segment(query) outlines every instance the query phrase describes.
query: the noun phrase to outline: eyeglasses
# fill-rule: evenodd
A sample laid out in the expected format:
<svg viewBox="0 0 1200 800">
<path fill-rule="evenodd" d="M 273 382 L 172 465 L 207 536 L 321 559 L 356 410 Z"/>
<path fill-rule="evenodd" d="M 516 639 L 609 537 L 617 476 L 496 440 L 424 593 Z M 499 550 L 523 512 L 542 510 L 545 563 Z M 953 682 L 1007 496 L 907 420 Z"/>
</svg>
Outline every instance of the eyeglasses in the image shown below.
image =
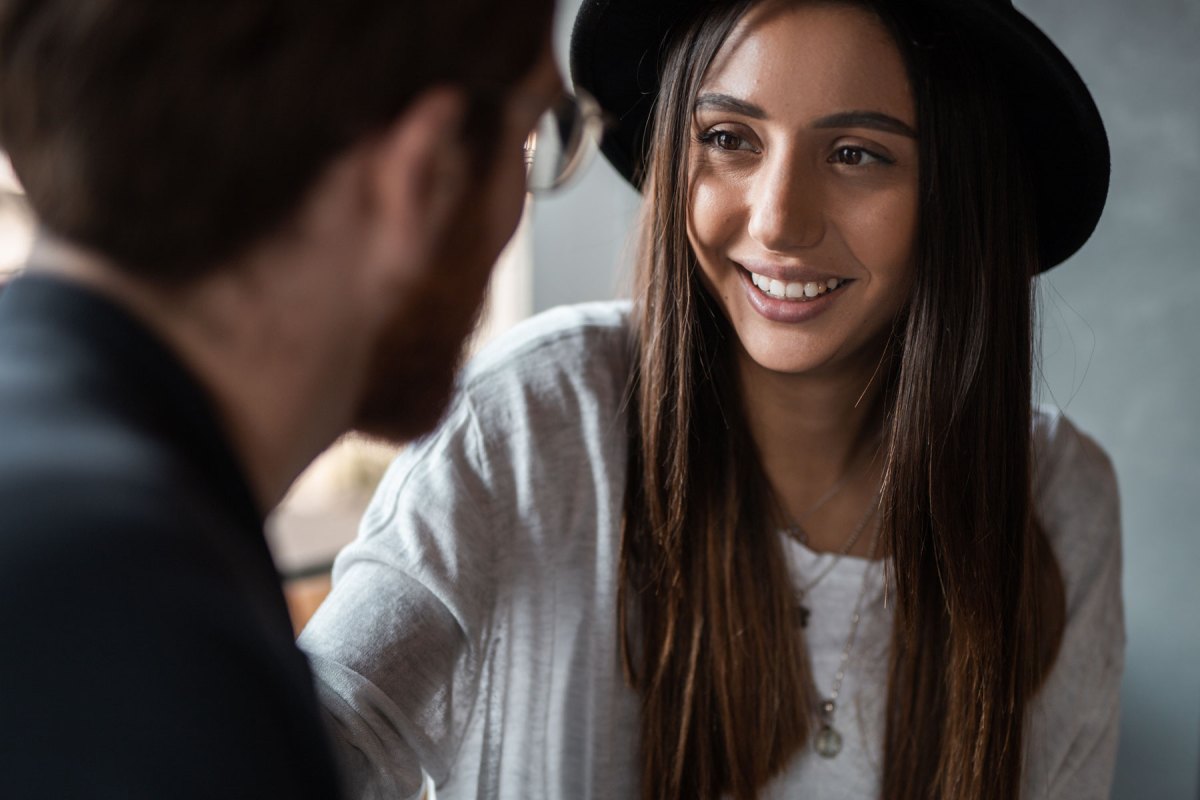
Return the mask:
<svg viewBox="0 0 1200 800">
<path fill-rule="evenodd" d="M 593 157 L 607 123 L 606 116 L 595 99 L 580 89 L 574 96 L 566 93 L 540 117 L 536 126 L 525 140 L 524 149 L 528 191 L 535 194 L 547 193 L 562 187 Z"/>
</svg>

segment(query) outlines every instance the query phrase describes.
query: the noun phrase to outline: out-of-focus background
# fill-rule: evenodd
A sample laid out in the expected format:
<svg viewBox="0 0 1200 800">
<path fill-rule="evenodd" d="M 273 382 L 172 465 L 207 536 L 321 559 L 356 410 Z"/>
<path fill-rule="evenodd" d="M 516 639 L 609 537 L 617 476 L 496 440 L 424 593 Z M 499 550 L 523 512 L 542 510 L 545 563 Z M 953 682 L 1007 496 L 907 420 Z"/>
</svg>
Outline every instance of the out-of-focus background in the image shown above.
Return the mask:
<svg viewBox="0 0 1200 800">
<path fill-rule="evenodd" d="M 1114 798 L 1200 798 L 1200 523 L 1195 504 L 1200 495 L 1200 197 L 1200 3 L 1195 0 L 1071 0 L 1015 0 L 1017 5 L 1058 43 L 1089 83 L 1108 127 L 1113 157 L 1113 178 L 1108 208 L 1093 239 L 1076 257 L 1047 276 L 1042 285 L 1045 393 L 1104 445 L 1116 464 L 1121 493 L 1128 642 L 1119 753 Z"/>
<path fill-rule="evenodd" d="M 1041 279 L 1042 399 L 1061 408 L 1103 444 L 1115 461 L 1121 488 L 1128 643 L 1120 748 L 1113 796 L 1119 800 L 1200 799 L 1200 531 L 1195 504 L 1200 487 L 1200 117 L 1200 0 L 1016 0 L 1016 5 L 1058 43 L 1089 83 L 1108 127 L 1113 153 L 1113 181 L 1108 207 L 1095 236 L 1079 254 Z M 565 303 L 608 298 L 621 294 L 629 273 L 630 239 L 640 198 L 599 158 L 576 185 L 561 194 L 532 202 L 524 224 L 500 262 L 480 343 L 530 313 Z M 337 549 L 354 535 L 357 520 L 393 450 L 349 436 L 323 456 L 302 479 L 270 520 L 270 537 L 299 626 L 328 589 L 328 567 Z M 33 234 L 20 190 L 0 158 L 0 281 L 19 266 Z M 570 26 L 580 0 L 560 1 L 557 42 L 564 71 Z"/>
</svg>

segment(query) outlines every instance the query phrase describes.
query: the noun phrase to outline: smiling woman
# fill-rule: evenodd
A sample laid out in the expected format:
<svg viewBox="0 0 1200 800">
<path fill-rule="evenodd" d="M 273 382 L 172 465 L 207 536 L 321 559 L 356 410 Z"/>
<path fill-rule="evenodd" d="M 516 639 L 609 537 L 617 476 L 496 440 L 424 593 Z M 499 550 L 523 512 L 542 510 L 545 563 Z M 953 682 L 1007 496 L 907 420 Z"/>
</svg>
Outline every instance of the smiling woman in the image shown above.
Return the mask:
<svg viewBox="0 0 1200 800">
<path fill-rule="evenodd" d="M 1022 718 L 1055 658 L 1064 626 L 1062 574 L 1045 532 L 1069 542 L 1073 523 L 1034 509 L 1030 451 L 1050 427 L 1030 409 L 1030 277 L 1042 268 L 1033 216 L 1043 198 L 1028 190 L 1019 127 L 1008 126 L 1001 60 L 987 61 L 976 30 L 929 5 L 769 3 L 723 5 L 723 12 L 683 15 L 664 65 L 648 150 L 628 173 L 641 180 L 651 214 L 643 271 L 635 464 L 626 496 L 622 595 L 638 612 L 623 623 L 628 669 L 641 693 L 643 796 L 708 796 L 723 788 L 749 798 L 777 772 L 819 793 L 852 787 L 854 795 L 1012 797 L 1020 791 L 1022 752 L 1029 744 Z M 863 576 L 832 588 L 814 553 L 866 558 L 854 571 L 844 559 L 827 576 Z M 812 623 L 799 643 L 784 621 L 795 594 Z M 883 564 L 895 578 L 894 613 L 880 614 Z M 576 50 L 576 78 L 601 79 L 587 51 Z M 621 90 L 596 87 L 597 95 L 621 109 Z M 799 533 L 799 550 L 771 535 L 781 529 Z M 1093 135 L 1100 123 L 1081 114 L 1075 131 Z M 879 537 L 859 535 L 879 508 Z M 828 761 L 793 757 L 805 742 Z M 788 299 L 788 284 L 800 284 L 814 299 Z M 617 154 L 633 122 L 607 148 Z M 688 735 L 676 734 L 682 707 Z M 861 724 L 848 729 L 848 704 Z M 1100 592 L 1119 607 L 1117 590 Z"/>
<path fill-rule="evenodd" d="M 747 364 L 781 372 L 861 372 L 857 381 L 864 387 L 879 360 L 881 339 L 906 300 L 912 279 L 916 234 L 918 175 L 915 106 L 901 53 L 879 17 L 859 7 L 761 5 L 742 19 L 710 68 L 696 100 L 691 144 L 689 240 L 701 266 L 706 287 L 734 328 Z"/>
<path fill-rule="evenodd" d="M 345 744 L 346 764 L 365 796 L 428 772 L 442 797 L 738 798 L 851 797 L 990 799 L 1104 796 L 1111 776 L 1123 647 L 1119 537 L 1112 470 L 1102 450 L 1064 419 L 1032 407 L 1032 277 L 1075 252 L 1093 230 L 1107 194 L 1108 156 L 1103 127 L 1082 81 L 1056 48 L 1004 0 L 881 0 L 877 2 L 589 0 L 576 20 L 572 74 L 616 122 L 601 149 L 645 197 L 635 302 L 557 310 L 518 328 L 475 361 L 439 434 L 400 457 L 383 480 L 358 540 L 338 557 L 333 594 L 302 636 Z"/>
</svg>

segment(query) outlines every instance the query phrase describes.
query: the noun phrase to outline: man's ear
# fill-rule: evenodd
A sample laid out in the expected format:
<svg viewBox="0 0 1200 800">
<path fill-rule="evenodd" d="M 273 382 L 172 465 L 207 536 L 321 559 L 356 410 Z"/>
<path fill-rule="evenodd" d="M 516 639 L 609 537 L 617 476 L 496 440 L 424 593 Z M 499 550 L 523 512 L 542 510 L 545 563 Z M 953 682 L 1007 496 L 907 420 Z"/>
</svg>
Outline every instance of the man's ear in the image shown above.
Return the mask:
<svg viewBox="0 0 1200 800">
<path fill-rule="evenodd" d="M 375 143 L 368 167 L 368 188 L 378 236 L 377 243 L 403 255 L 402 262 L 415 267 L 428 262 L 437 243 L 443 239 L 447 226 L 451 225 L 469 184 L 469 159 L 460 134 L 467 101 L 462 90 L 437 86 L 418 95 Z"/>
</svg>

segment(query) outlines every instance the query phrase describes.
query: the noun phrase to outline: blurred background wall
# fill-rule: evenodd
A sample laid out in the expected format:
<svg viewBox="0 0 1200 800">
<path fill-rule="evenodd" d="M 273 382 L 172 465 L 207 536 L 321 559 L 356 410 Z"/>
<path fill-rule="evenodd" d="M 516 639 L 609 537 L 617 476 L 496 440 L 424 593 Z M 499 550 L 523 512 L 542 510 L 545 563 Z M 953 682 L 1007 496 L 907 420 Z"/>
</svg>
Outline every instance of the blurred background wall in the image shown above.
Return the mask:
<svg viewBox="0 0 1200 800">
<path fill-rule="evenodd" d="M 1200 0 L 1016 0 L 1016 6 L 1046 31 L 1075 64 L 1091 87 L 1108 128 L 1113 154 L 1113 181 L 1108 206 L 1095 236 L 1079 254 L 1042 280 L 1040 289 L 1043 324 L 1043 399 L 1060 407 L 1104 445 L 1116 463 L 1122 495 L 1128 640 L 1121 738 L 1114 794 L 1119 800 L 1200 799 L 1200 528 L 1194 503 L 1200 493 L 1200 199 Z M 628 240 L 639 199 L 600 158 L 579 183 L 564 194 L 535 202 L 532 219 L 534 311 L 563 303 L 611 297 L 619 292 L 628 269 Z M 570 27 L 579 0 L 562 0 L 557 41 L 564 66 Z"/>
</svg>

